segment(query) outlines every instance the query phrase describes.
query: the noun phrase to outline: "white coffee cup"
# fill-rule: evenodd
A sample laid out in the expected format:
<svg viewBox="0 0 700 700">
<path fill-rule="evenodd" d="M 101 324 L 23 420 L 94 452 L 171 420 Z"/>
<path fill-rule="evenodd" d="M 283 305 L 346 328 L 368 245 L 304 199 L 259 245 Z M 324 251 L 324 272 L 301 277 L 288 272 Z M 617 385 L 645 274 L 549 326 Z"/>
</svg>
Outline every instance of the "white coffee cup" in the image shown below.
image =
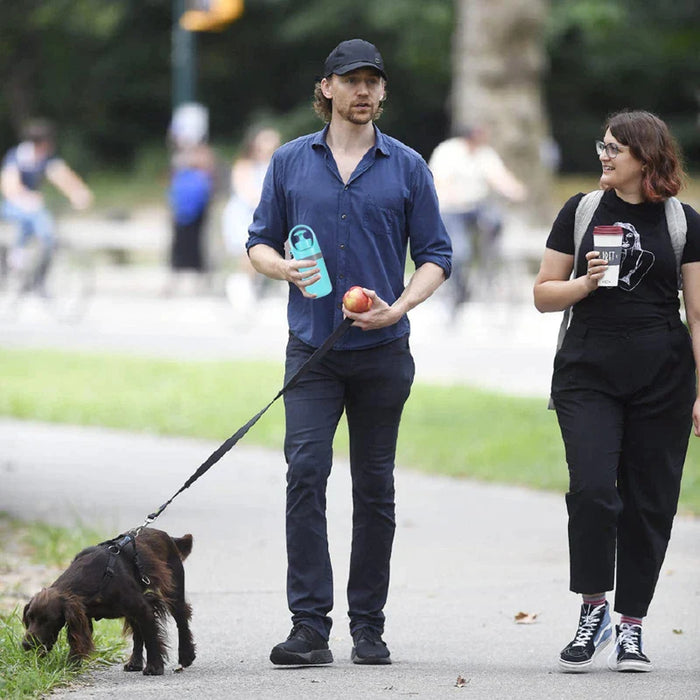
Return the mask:
<svg viewBox="0 0 700 700">
<path fill-rule="evenodd" d="M 599 282 L 599 286 L 606 287 L 616 287 L 618 282 L 622 248 L 623 230 L 621 226 L 595 226 L 593 232 L 593 239 L 594 250 L 600 253 L 600 258 L 608 263 L 608 267 L 604 275 Z"/>
</svg>

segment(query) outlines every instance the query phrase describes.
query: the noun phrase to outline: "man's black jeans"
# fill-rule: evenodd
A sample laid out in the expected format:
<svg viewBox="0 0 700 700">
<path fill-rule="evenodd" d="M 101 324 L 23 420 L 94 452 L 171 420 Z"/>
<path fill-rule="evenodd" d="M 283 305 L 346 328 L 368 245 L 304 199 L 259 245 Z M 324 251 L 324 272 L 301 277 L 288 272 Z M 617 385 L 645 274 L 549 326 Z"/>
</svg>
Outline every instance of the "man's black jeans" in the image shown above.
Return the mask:
<svg viewBox="0 0 700 700">
<path fill-rule="evenodd" d="M 287 586 L 288 602 L 294 624 L 303 622 L 328 638 L 332 622 L 328 614 L 333 607 L 333 579 L 327 539 L 326 514 L 326 486 L 332 463 L 332 445 L 337 426 L 344 410 L 348 421 L 353 499 L 352 548 L 347 592 L 351 632 L 364 626 L 370 626 L 382 633 L 389 580 L 389 567 L 395 527 L 394 484 L 395 451 L 402 409 L 409 395 L 414 375 L 414 364 L 406 336 L 388 344 L 364 350 L 331 351 L 284 396 L 286 417 L 285 456 L 288 464 L 286 522 L 288 567 Z M 310 357 L 314 349 L 290 335 L 287 350 L 285 382 Z"/>
</svg>

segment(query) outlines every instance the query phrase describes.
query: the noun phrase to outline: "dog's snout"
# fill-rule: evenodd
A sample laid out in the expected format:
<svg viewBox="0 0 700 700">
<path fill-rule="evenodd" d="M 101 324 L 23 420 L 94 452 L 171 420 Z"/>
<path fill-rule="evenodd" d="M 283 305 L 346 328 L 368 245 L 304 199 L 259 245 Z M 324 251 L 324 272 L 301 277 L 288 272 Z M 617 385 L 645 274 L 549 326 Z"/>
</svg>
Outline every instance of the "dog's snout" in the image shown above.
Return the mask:
<svg viewBox="0 0 700 700">
<path fill-rule="evenodd" d="M 27 634 L 23 639 L 21 645 L 24 651 L 29 651 L 36 650 L 39 655 L 42 656 L 46 655 L 50 650 L 49 646 L 41 641 L 33 635 Z"/>
</svg>

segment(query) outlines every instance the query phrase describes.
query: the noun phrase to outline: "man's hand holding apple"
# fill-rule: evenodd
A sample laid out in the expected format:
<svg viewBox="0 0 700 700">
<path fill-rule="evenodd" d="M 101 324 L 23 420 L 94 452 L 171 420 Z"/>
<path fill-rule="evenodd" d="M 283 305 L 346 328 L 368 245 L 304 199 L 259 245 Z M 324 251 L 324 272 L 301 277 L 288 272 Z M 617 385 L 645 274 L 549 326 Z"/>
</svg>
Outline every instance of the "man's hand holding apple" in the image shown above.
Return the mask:
<svg viewBox="0 0 700 700">
<path fill-rule="evenodd" d="M 345 317 L 350 318 L 354 321 L 353 326 L 366 330 L 378 329 L 392 325 L 397 322 L 400 318 L 392 308 L 372 290 L 354 285 L 343 296 L 343 312 Z"/>
</svg>

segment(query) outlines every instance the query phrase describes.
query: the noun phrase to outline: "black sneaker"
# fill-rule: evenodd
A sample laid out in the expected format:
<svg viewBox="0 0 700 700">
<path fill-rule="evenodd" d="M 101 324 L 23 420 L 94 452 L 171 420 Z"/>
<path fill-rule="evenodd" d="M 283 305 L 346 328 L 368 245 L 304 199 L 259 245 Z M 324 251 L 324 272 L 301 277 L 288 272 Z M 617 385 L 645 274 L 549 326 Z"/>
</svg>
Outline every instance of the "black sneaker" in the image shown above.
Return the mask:
<svg viewBox="0 0 700 700">
<path fill-rule="evenodd" d="M 608 667 L 612 670 L 627 672 L 648 672 L 652 670 L 652 665 L 649 659 L 642 651 L 642 626 L 624 623 L 616 627 L 616 642 L 608 660 Z"/>
<path fill-rule="evenodd" d="M 575 637 L 560 653 L 559 665 L 562 670 L 570 672 L 584 672 L 589 670 L 596 655 L 611 641 L 612 633 L 612 628 L 609 611 L 609 606 L 607 602 L 603 605 L 595 606 L 588 604 L 582 604 L 578 627 Z"/>
<path fill-rule="evenodd" d="M 296 624 L 292 629 L 286 641 L 276 645 L 272 650 L 270 656 L 270 661 L 277 665 L 315 665 L 333 663 L 333 658 L 327 642 L 318 632 L 303 624 Z"/>
<path fill-rule="evenodd" d="M 376 629 L 369 627 L 362 627 L 352 634 L 354 645 L 351 652 L 351 661 L 356 664 L 379 665 L 391 664 L 390 653 L 380 634 Z"/>
</svg>

